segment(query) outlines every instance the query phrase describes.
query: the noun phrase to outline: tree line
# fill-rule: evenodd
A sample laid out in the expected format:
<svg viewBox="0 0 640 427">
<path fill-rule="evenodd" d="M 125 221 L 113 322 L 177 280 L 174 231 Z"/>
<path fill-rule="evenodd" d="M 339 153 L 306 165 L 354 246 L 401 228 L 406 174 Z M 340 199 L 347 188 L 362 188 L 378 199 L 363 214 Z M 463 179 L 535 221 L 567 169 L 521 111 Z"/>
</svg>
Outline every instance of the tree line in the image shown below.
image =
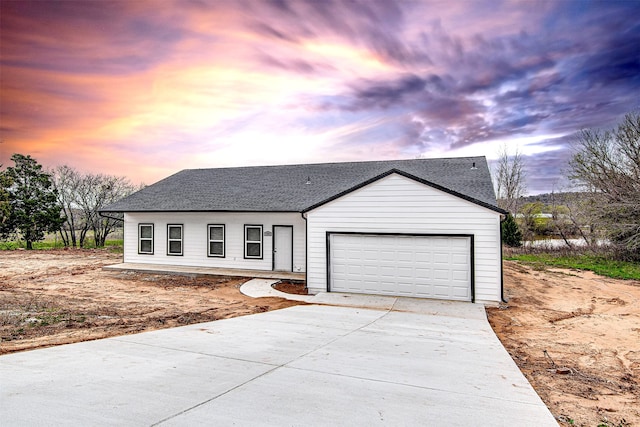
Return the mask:
<svg viewBox="0 0 640 427">
<path fill-rule="evenodd" d="M 83 173 L 65 164 L 47 172 L 35 159 L 28 155 L 14 154 L 11 158 L 14 164 L 0 172 L 0 237 L 4 240 L 24 240 L 28 249 L 32 249 L 33 243 L 44 239 L 47 233 L 59 233 L 65 247 L 86 247 L 89 243 L 88 237 L 91 233 L 95 247 L 103 247 L 109 234 L 120 225 L 122 218 L 115 216 L 101 216 L 99 212 L 102 208 L 130 194 L 139 189 L 125 178 L 112 175 Z"/>
<path fill-rule="evenodd" d="M 513 156 L 503 150 L 494 173 L 499 206 L 511 213 L 503 223 L 503 241 L 513 246 L 521 245 L 522 239 L 533 239 L 533 235 L 545 228 L 563 238 L 567 245 L 571 246 L 569 237 L 578 237 L 590 246 L 605 238 L 625 258 L 636 260 L 640 259 L 640 112 L 627 113 L 615 128 L 606 130 L 586 129 L 577 133 L 573 147 L 574 153 L 567 166 L 567 177 L 577 191 L 559 194 L 552 193 L 546 197 L 549 203 L 533 202 L 526 203 L 524 196 L 526 192 L 523 156 L 517 152 Z"/>
</svg>

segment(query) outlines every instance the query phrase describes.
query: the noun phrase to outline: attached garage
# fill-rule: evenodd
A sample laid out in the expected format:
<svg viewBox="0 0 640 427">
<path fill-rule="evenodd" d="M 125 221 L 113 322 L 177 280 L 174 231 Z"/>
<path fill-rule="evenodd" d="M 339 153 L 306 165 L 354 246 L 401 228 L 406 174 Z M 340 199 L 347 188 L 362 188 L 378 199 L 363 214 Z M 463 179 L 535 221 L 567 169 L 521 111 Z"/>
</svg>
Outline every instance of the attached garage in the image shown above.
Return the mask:
<svg viewBox="0 0 640 427">
<path fill-rule="evenodd" d="M 502 284 L 500 222 L 503 212 L 495 206 L 398 170 L 394 170 L 308 209 L 303 215 L 307 223 L 307 285 L 310 293 L 333 292 L 397 296 L 490 303 L 500 301 L 502 297 Z M 465 185 L 485 188 L 487 193 L 492 191 L 490 179 L 466 180 Z M 457 169 L 457 173 L 465 178 L 474 176 L 478 171 L 472 167 L 468 169 Z"/>
<path fill-rule="evenodd" d="M 454 300 L 471 301 L 473 293 L 472 266 L 472 236 L 379 234 L 369 234 L 355 233 L 351 234 L 329 233 L 328 238 L 329 291 L 339 292 L 373 294 Z"/>
</svg>

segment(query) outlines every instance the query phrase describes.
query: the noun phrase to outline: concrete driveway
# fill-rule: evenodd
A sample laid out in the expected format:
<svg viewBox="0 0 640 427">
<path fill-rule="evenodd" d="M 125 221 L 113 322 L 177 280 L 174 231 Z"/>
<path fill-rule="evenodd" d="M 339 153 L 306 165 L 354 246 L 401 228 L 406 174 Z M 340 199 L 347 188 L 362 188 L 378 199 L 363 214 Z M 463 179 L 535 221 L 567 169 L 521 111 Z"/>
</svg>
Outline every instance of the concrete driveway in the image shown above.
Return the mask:
<svg viewBox="0 0 640 427">
<path fill-rule="evenodd" d="M 0 356 L 0 425 L 104 425 L 319 426 L 396 426 L 459 425 L 557 426 L 555 420 L 508 355 L 489 326 L 482 305 L 421 300 L 399 299 L 392 311 L 318 305 L 298 306 L 263 314 Z"/>
</svg>

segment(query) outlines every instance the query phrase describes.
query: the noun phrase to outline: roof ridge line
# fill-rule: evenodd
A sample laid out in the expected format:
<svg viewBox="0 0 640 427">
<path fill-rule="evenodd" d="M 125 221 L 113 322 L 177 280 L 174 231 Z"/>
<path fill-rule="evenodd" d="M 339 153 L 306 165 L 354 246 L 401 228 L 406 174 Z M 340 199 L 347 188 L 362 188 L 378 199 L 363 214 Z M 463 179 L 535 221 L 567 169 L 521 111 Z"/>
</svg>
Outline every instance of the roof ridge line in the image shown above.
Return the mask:
<svg viewBox="0 0 640 427">
<path fill-rule="evenodd" d="M 219 170 L 224 169 L 261 168 L 291 167 L 298 166 L 309 166 L 332 165 L 362 164 L 385 163 L 399 162 L 420 161 L 432 161 L 453 160 L 476 159 L 486 159 L 486 156 L 482 155 L 476 156 L 459 156 L 449 157 L 427 158 L 394 159 L 379 160 L 347 161 L 324 162 L 312 163 L 298 163 L 288 164 L 266 165 L 251 165 L 231 166 L 215 167 L 191 168 L 183 169 L 177 173 L 184 171 L 198 171 L 215 169 Z"/>
</svg>

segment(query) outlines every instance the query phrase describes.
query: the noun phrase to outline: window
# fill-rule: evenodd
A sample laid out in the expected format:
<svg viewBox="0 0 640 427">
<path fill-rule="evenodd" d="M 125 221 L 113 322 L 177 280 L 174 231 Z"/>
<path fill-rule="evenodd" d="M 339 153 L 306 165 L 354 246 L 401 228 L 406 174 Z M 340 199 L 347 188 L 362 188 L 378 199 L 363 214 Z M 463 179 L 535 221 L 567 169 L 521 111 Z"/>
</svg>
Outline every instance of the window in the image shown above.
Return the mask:
<svg viewBox="0 0 640 427">
<path fill-rule="evenodd" d="M 183 255 L 183 225 L 179 224 L 169 224 L 167 227 L 167 255 Z"/>
<path fill-rule="evenodd" d="M 262 259 L 262 232 L 263 228 L 262 225 L 244 225 L 245 233 L 245 258 Z"/>
<path fill-rule="evenodd" d="M 210 224 L 208 227 L 208 257 L 225 257 L 225 225 Z"/>
<path fill-rule="evenodd" d="M 138 254 L 153 254 L 154 244 L 153 240 L 154 238 L 154 224 L 138 224 L 138 237 L 139 241 L 138 248 Z"/>
</svg>

